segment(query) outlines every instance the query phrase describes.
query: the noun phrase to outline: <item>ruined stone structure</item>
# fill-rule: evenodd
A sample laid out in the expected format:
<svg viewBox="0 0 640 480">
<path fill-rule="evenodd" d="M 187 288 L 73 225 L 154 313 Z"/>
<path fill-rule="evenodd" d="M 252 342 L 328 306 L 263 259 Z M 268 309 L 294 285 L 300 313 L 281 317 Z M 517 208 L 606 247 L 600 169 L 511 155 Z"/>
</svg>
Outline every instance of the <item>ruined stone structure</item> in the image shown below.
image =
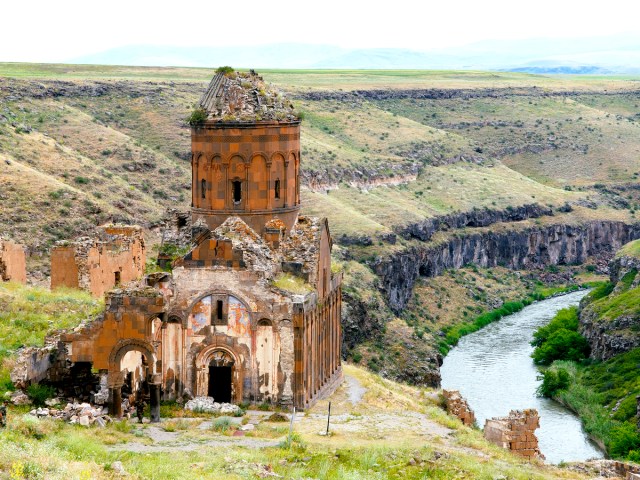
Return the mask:
<svg viewBox="0 0 640 480">
<path fill-rule="evenodd" d="M 455 391 L 443 390 L 443 394 L 445 402 L 446 409 L 448 413 L 453 415 L 460 419 L 464 425 L 473 426 L 475 422 L 475 415 L 469 406 L 467 402 L 461 395 L 459 391 Z"/>
<path fill-rule="evenodd" d="M 142 229 L 134 226 L 110 225 L 102 227 L 97 238 L 82 237 L 72 242 L 60 241 L 51 251 L 51 288 L 65 287 L 85 289 L 98 298 L 114 287 L 140 278 L 143 274 L 146 260 L 145 246 Z"/>
<path fill-rule="evenodd" d="M 535 430 L 539 427 L 539 416 L 537 410 L 533 409 L 526 410 L 515 410 L 510 412 L 508 417 L 487 419 L 485 423 L 484 432 L 484 437 L 493 443 L 528 459 L 539 458 L 544 458 L 541 453 L 538 447 L 538 440 L 535 434 Z"/>
<path fill-rule="evenodd" d="M 153 408 L 161 397 L 166 400 L 208 395 L 220 402 L 266 402 L 305 408 L 336 385 L 341 377 L 341 275 L 331 272 L 332 240 L 326 220 L 299 216 L 299 150 L 300 120 L 294 116 L 290 105 L 254 74 L 218 74 L 212 81 L 201 102 L 208 118 L 192 128 L 193 205 L 191 222 L 193 234 L 191 251 L 174 262 L 172 273 L 156 273 L 106 293 L 106 311 L 101 318 L 59 337 L 57 366 L 65 363 L 99 372 L 95 382 L 96 397 L 107 396 L 113 414 L 119 415 L 122 398 L 147 384 Z M 77 259 L 64 264 L 78 265 Z M 77 250 L 67 254 L 77 258 Z"/>
<path fill-rule="evenodd" d="M 26 283 L 26 260 L 24 248 L 20 245 L 16 244 L 12 242 L 0 239 L 0 281 L 12 281 L 22 283 Z"/>
</svg>

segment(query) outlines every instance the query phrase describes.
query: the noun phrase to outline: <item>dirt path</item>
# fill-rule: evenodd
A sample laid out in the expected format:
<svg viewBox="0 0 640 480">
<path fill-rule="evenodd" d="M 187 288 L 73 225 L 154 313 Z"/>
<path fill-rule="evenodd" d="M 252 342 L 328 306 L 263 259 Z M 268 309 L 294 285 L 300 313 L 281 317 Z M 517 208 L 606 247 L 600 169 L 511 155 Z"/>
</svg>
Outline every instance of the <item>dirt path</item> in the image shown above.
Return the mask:
<svg viewBox="0 0 640 480">
<path fill-rule="evenodd" d="M 367 390 L 356 378 L 351 375 L 345 374 L 344 379 L 348 387 L 348 393 L 349 401 L 354 405 L 359 404 Z"/>
</svg>

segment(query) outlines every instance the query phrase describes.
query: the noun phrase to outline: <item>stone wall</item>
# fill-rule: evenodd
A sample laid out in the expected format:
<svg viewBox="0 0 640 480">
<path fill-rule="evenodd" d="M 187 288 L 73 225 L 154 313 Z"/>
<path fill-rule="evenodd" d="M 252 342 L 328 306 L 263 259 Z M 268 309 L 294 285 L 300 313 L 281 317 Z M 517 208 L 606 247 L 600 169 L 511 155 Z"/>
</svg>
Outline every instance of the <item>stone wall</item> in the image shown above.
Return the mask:
<svg viewBox="0 0 640 480">
<path fill-rule="evenodd" d="M 126 283 L 140 278 L 144 272 L 146 253 L 142 229 L 135 226 L 113 226 L 104 226 L 97 238 L 81 238 L 73 242 L 63 242 L 52 249 L 51 258 L 51 288 L 65 287 L 85 289 L 95 296 L 100 297 L 116 285 Z"/>
<path fill-rule="evenodd" d="M 0 240 L 0 281 L 12 281 L 22 283 L 26 283 L 26 260 L 24 248 L 22 246 L 9 241 Z"/>
<path fill-rule="evenodd" d="M 474 413 L 469 406 L 466 400 L 460 395 L 459 391 L 455 391 L 443 390 L 443 397 L 444 395 L 446 409 L 448 413 L 455 416 L 461 420 L 464 425 L 473 426 L 475 422 L 475 417 Z"/>
<path fill-rule="evenodd" d="M 507 417 L 487 419 L 485 423 L 484 432 L 485 439 L 503 448 L 508 449 L 517 454 L 528 459 L 539 458 L 544 458 L 541 453 L 538 447 L 538 440 L 535 434 L 535 430 L 539 427 L 539 418 L 537 410 L 533 409 L 526 410 L 512 410 Z"/>
</svg>

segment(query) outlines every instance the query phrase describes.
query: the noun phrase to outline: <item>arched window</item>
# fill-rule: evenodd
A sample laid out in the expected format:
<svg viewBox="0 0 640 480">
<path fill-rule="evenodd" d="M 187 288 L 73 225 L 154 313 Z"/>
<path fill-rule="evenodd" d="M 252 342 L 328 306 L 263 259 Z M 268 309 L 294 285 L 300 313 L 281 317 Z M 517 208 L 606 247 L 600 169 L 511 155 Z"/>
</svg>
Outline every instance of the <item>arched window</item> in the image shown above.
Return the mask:
<svg viewBox="0 0 640 480">
<path fill-rule="evenodd" d="M 280 199 L 280 187 L 281 183 L 279 178 L 275 180 L 274 191 L 275 200 L 276 199 Z"/>
<path fill-rule="evenodd" d="M 206 198 L 206 181 L 207 180 L 203 179 L 201 181 L 201 198 L 204 199 Z"/>
<path fill-rule="evenodd" d="M 242 189 L 241 185 L 242 185 L 240 180 L 235 180 L 233 181 L 232 182 L 232 190 L 233 202 L 235 203 L 239 203 L 242 199 Z"/>
</svg>

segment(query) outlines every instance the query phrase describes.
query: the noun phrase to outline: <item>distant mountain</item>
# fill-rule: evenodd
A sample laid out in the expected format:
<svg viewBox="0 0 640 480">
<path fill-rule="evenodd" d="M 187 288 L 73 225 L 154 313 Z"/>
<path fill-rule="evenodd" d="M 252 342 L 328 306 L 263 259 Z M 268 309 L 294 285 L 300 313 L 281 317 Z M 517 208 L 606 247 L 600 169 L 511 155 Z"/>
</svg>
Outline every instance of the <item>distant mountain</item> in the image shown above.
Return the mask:
<svg viewBox="0 0 640 480">
<path fill-rule="evenodd" d="M 72 59 L 71 63 L 141 66 L 181 66 L 212 67 L 227 65 L 243 68 L 268 68 L 407 69 L 458 69 L 503 70 L 538 73 L 591 74 L 624 73 L 640 73 L 640 35 L 628 34 L 599 37 L 573 38 L 542 38 L 508 41 L 486 40 L 459 47 L 424 51 L 394 48 L 348 49 L 330 45 L 318 45 L 289 43 L 248 46 L 216 47 L 191 47 L 136 45 L 120 47 L 94 54 Z"/>
</svg>

